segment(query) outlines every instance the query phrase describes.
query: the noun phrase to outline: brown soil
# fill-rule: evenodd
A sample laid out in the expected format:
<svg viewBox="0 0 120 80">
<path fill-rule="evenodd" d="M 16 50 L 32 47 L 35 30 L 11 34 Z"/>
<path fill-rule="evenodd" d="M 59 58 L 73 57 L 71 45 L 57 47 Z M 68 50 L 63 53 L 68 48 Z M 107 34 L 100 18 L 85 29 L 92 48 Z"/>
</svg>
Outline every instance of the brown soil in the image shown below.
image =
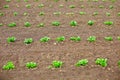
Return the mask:
<svg viewBox="0 0 120 80">
<path fill-rule="evenodd" d="M 120 35 L 119 26 L 120 28 L 120 17 L 117 16 L 117 14 L 120 10 L 120 2 L 119 0 L 115 3 L 111 3 L 110 1 L 104 2 L 101 1 L 97 2 L 86 2 L 88 1 L 81 2 L 78 0 L 65 2 L 64 0 L 58 1 L 60 2 L 55 2 L 52 0 L 41 0 L 38 2 L 32 1 L 34 0 L 29 0 L 29 2 L 24 2 L 23 0 L 19 2 L 12 0 L 11 2 L 7 2 L 0 0 L 0 11 L 5 13 L 5 15 L 4 16 L 0 16 L 0 23 L 4 23 L 4 26 L 0 27 L 0 76 L 1 80 L 120 80 L 120 69 L 117 64 L 117 63 L 120 58 L 120 41 L 119 41 L 115 38 Z M 95 64 L 95 59 L 99 57 L 108 58 L 108 66 L 104 68 Z M 9 71 L 3 70 L 2 71 L 2 66 L 9 60 L 13 61 L 15 63 L 16 67 L 15 69 Z M 64 62 L 64 64 L 61 68 L 53 69 L 49 69 L 47 68 L 51 63 L 54 60 L 60 60 Z M 88 65 L 83 67 L 77 67 L 73 65 L 79 60 L 85 58 L 89 60 L 89 61 Z M 38 63 L 38 67 L 34 69 L 30 70 L 25 67 L 25 63 L 29 61 L 34 61 Z M 55 45 L 55 41 L 54 39 L 59 36 L 65 36 L 67 40 L 62 43 L 59 43 Z M 18 40 L 14 43 L 9 44 L 6 42 L 6 38 L 11 36 L 15 36 Z M 48 43 L 41 43 L 40 44 L 39 39 L 44 36 L 48 36 L 52 38 Z M 77 42 L 72 42 L 68 39 L 72 36 L 81 36 L 82 40 L 83 41 Z M 88 43 L 87 38 L 88 37 L 90 36 L 93 35 L 97 37 L 97 41 L 93 43 Z M 34 39 L 33 43 L 29 45 L 25 45 L 23 42 L 25 38 L 29 38 L 30 37 Z M 78 26 L 76 27 L 70 27 L 68 23 L 72 20 L 76 20 L 78 22 Z M 111 20 L 115 23 L 111 26 L 106 26 L 102 23 L 107 20 Z M 57 27 L 52 26 L 51 23 L 53 21 L 60 21 L 61 25 Z M 105 35 L 106 36 L 113 36 L 114 40 L 110 42 L 104 40 Z M 6 25 L 11 22 L 15 22 L 17 23 L 17 27 L 15 27 L 11 28 Z M 96 23 L 92 26 L 88 26 L 87 24 L 88 20 L 95 20 Z M 25 22 L 28 21 L 32 23 L 32 26 L 28 28 L 24 27 L 24 22 Z M 41 22 L 45 22 L 45 27 L 41 28 L 35 26 Z M 59 11 L 63 13 L 59 16 L 53 15 L 54 11 Z M 72 16 L 68 16 L 64 14 L 69 12 L 73 12 L 76 13 Z M 84 11 L 88 14 L 81 16 L 79 15 L 79 11 Z M 44 11 L 45 12 L 45 16 L 38 16 L 38 15 L 40 11 Z M 9 4 L 11 8 L 7 9 L 3 8 L 4 4 Z M 100 13 L 96 16 L 92 16 L 93 11 L 97 11 Z M 42 8 L 40 8 L 36 7 L 41 3 L 42 3 L 46 6 Z M 24 6 L 27 4 L 31 4 L 33 6 L 29 9 L 28 9 Z M 76 8 L 72 9 L 68 7 L 72 4 L 76 5 Z M 13 16 L 13 15 L 14 10 L 15 11 L 19 12 L 18 16 Z M 110 11 L 111 15 L 112 16 L 106 16 L 105 13 Z M 29 15 L 27 16 L 23 16 L 24 11 L 29 13 Z M 105 8 L 101 9 L 98 6 L 103 4 Z M 113 9 L 109 9 L 109 5 L 113 5 L 114 7 Z M 60 3 L 61 4 L 65 5 L 64 6 L 63 8 L 59 8 Z M 85 6 L 84 8 L 80 8 L 80 4 Z M 54 7 L 49 7 L 49 5 L 51 5 Z M 89 7 L 93 5 L 93 8 Z"/>
</svg>

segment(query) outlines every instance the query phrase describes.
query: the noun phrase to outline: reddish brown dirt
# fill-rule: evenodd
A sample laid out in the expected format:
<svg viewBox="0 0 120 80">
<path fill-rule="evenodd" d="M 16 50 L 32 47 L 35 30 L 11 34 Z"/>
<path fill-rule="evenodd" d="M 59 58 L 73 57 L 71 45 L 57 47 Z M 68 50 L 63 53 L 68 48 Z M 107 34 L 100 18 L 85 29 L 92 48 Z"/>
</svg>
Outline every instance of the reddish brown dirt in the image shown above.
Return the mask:
<svg viewBox="0 0 120 80">
<path fill-rule="evenodd" d="M 120 0 L 115 3 L 111 3 L 110 1 L 104 2 L 101 1 L 97 2 L 86 2 L 88 1 L 81 2 L 78 0 L 66 2 L 62 0 L 58 2 L 57 3 L 52 0 L 39 0 L 39 2 L 36 2 L 32 0 L 29 0 L 29 2 L 24 2 L 23 0 L 19 2 L 17 2 L 14 0 L 10 1 L 12 2 L 7 2 L 0 0 L 0 12 L 4 12 L 5 14 L 4 16 L 0 16 L 0 23 L 4 23 L 4 26 L 0 27 L 0 78 L 2 78 L 2 80 L 120 80 L 120 69 L 117 64 L 118 60 L 120 60 L 120 41 L 119 41 L 115 38 L 120 35 L 119 26 L 120 28 L 120 17 L 117 16 L 117 14 L 120 10 Z M 95 59 L 99 57 L 108 58 L 108 66 L 104 68 L 95 65 Z M 64 62 L 64 64 L 61 68 L 55 69 L 49 69 L 47 68 L 51 63 L 54 60 L 60 60 Z M 4 70 L 2 70 L 2 66 L 9 60 L 13 61 L 15 64 L 16 68 L 13 70 L 8 71 Z M 85 58 L 89 60 L 89 61 L 88 65 L 84 67 L 75 67 L 74 65 L 79 59 L 83 59 Z M 34 61 L 38 63 L 38 67 L 34 69 L 30 70 L 29 70 L 25 67 L 25 63 L 29 61 Z M 65 42 L 54 45 L 55 41 L 54 39 L 59 36 L 63 36 L 67 37 Z M 77 42 L 71 42 L 68 38 L 72 36 L 81 36 L 82 40 L 83 41 Z M 6 38 L 11 36 L 15 36 L 18 40 L 14 43 L 9 44 L 6 42 Z M 41 43 L 40 44 L 39 39 L 44 36 L 48 36 L 52 38 L 48 43 Z M 33 43 L 29 45 L 25 45 L 23 42 L 25 38 L 29 38 L 29 37 L 33 38 L 34 42 Z M 93 43 L 88 43 L 87 38 L 88 37 L 90 36 L 93 35 L 97 37 L 97 41 Z M 78 22 L 78 26 L 76 27 L 70 27 L 68 23 L 72 20 L 76 20 Z M 112 20 L 115 24 L 111 26 L 106 26 L 102 23 L 107 20 Z M 60 21 L 61 25 L 57 27 L 51 26 L 51 22 L 56 20 Z M 113 36 L 114 40 L 110 42 L 104 40 L 105 35 L 106 36 Z M 15 27 L 11 28 L 6 25 L 11 22 L 15 22 L 17 23 L 17 27 Z M 88 26 L 87 24 L 88 20 L 95 20 L 96 23 L 92 26 Z M 24 22 L 25 22 L 28 21 L 32 23 L 32 26 L 28 28 L 24 27 Z M 45 27 L 41 28 L 35 26 L 41 22 L 45 22 Z M 56 11 L 61 11 L 62 13 L 60 16 L 52 15 Z M 64 14 L 68 12 L 72 12 L 76 13 L 72 16 L 67 16 Z M 9 4 L 11 8 L 7 9 L 4 9 L 2 5 Z M 43 11 L 45 12 L 45 16 L 38 16 L 39 11 Z M 79 11 L 84 11 L 88 14 L 81 16 L 79 15 Z M 27 4 L 31 4 L 33 6 L 29 9 L 25 8 L 26 3 Z M 94 11 L 98 11 L 99 15 L 95 16 L 91 16 Z M 42 8 L 40 8 L 36 7 L 41 3 L 42 3 L 46 6 Z M 19 16 L 13 16 L 13 15 L 14 10 L 15 11 L 19 12 Z M 72 9 L 68 7 L 72 4 L 76 5 L 76 8 Z M 112 14 L 109 17 L 105 15 L 106 12 L 110 12 Z M 104 5 L 105 8 L 101 9 L 97 7 L 100 5 Z M 23 16 L 24 11 L 29 13 L 29 15 L 27 16 Z M 113 5 L 115 7 L 112 9 L 108 9 L 109 5 Z M 59 8 L 60 3 L 61 4 L 65 5 L 64 6 L 63 8 Z M 80 8 L 80 4 L 85 6 L 84 8 Z M 49 5 L 51 5 L 54 7 L 49 7 Z M 17 4 L 20 7 L 16 7 Z M 93 8 L 89 7 L 93 5 Z"/>
</svg>

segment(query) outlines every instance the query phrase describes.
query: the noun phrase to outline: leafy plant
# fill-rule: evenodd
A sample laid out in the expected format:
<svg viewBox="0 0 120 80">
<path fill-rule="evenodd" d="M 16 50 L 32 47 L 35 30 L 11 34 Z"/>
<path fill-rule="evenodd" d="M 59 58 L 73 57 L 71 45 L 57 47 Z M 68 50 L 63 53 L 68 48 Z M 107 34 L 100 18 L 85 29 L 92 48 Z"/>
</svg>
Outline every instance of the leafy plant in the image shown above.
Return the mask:
<svg viewBox="0 0 120 80">
<path fill-rule="evenodd" d="M 106 15 L 108 16 L 112 15 L 110 13 L 106 12 Z"/>
<path fill-rule="evenodd" d="M 98 12 L 94 12 L 93 15 L 94 16 L 98 15 Z"/>
<path fill-rule="evenodd" d="M 30 8 L 31 6 L 31 4 L 27 4 L 26 7 L 26 8 Z"/>
<path fill-rule="evenodd" d="M 108 26 L 113 25 L 113 22 L 111 21 L 105 21 L 104 24 L 106 25 L 110 25 Z"/>
<path fill-rule="evenodd" d="M 112 41 L 113 39 L 113 37 L 110 36 L 103 38 L 108 41 Z"/>
<path fill-rule="evenodd" d="M 15 17 L 16 16 L 18 15 L 18 12 L 15 12 L 13 13 Z"/>
<path fill-rule="evenodd" d="M 52 14 L 56 15 L 60 15 L 62 13 L 60 12 L 55 12 Z"/>
<path fill-rule="evenodd" d="M 80 15 L 85 15 L 87 13 L 85 12 L 79 12 Z"/>
<path fill-rule="evenodd" d="M 60 24 L 60 22 L 59 21 L 56 21 L 52 22 L 52 25 L 55 26 L 59 26 Z"/>
<path fill-rule="evenodd" d="M 77 26 L 77 22 L 73 20 L 70 22 L 70 26 Z"/>
<path fill-rule="evenodd" d="M 12 61 L 9 61 L 5 64 L 7 65 L 3 65 L 2 69 L 6 70 L 10 70 L 15 68 L 15 66 Z"/>
<path fill-rule="evenodd" d="M 82 8 L 84 8 L 84 5 L 79 6 Z"/>
<path fill-rule="evenodd" d="M 88 25 L 92 26 L 94 23 L 94 21 L 90 20 L 88 21 Z"/>
<path fill-rule="evenodd" d="M 120 12 L 119 11 L 118 16 L 120 16 Z"/>
<path fill-rule="evenodd" d="M 0 26 L 3 26 L 3 23 L 0 23 Z"/>
<path fill-rule="evenodd" d="M 12 0 L 6 0 L 6 2 L 10 2 Z"/>
<path fill-rule="evenodd" d="M 75 5 L 70 5 L 69 8 L 75 8 Z"/>
<path fill-rule="evenodd" d="M 24 17 L 25 16 L 29 14 L 26 12 L 23 13 Z"/>
<path fill-rule="evenodd" d="M 40 12 L 39 15 L 40 16 L 46 15 L 45 14 L 44 12 Z"/>
<path fill-rule="evenodd" d="M 33 42 L 33 39 L 31 38 L 26 38 L 24 41 L 25 44 L 29 44 Z"/>
<path fill-rule="evenodd" d="M 102 5 L 100 5 L 99 8 L 104 8 L 104 6 Z"/>
<path fill-rule="evenodd" d="M 13 42 L 17 41 L 16 40 L 16 37 L 12 36 L 13 37 L 8 37 L 7 40 L 8 43 Z"/>
<path fill-rule="evenodd" d="M 88 60 L 86 59 L 82 59 L 78 61 L 75 65 L 78 67 L 82 66 L 86 66 L 88 64 Z"/>
<path fill-rule="evenodd" d="M 24 0 L 24 2 L 28 2 L 28 0 Z"/>
<path fill-rule="evenodd" d="M 59 7 L 61 8 L 65 5 L 60 4 Z"/>
<path fill-rule="evenodd" d="M 120 59 L 118 62 L 118 66 L 120 67 Z"/>
<path fill-rule="evenodd" d="M 5 8 L 9 8 L 9 5 L 4 5 L 3 7 Z"/>
<path fill-rule="evenodd" d="M 51 38 L 46 36 L 42 38 L 41 37 L 40 42 L 48 42 L 50 39 Z"/>
<path fill-rule="evenodd" d="M 39 4 L 38 7 L 40 8 L 44 7 L 44 4 Z"/>
<path fill-rule="evenodd" d="M 36 26 L 40 27 L 44 27 L 46 25 L 43 23 L 41 23 Z"/>
<path fill-rule="evenodd" d="M 120 40 L 120 36 L 118 36 L 117 39 Z"/>
<path fill-rule="evenodd" d="M 28 62 L 27 61 L 26 66 L 28 69 L 35 68 L 37 67 L 37 63 L 35 62 Z"/>
<path fill-rule="evenodd" d="M 16 23 L 14 22 L 12 22 L 7 25 L 10 27 L 15 27 L 16 25 Z"/>
<path fill-rule="evenodd" d="M 63 64 L 63 62 L 62 61 L 58 61 L 54 60 L 52 63 L 52 66 L 55 68 L 60 68 Z"/>
<path fill-rule="evenodd" d="M 57 42 L 61 42 L 65 40 L 65 37 L 63 36 L 59 36 L 61 37 L 57 37 L 56 40 Z"/>
<path fill-rule="evenodd" d="M 74 41 L 78 42 L 76 41 L 81 41 L 81 39 L 78 35 L 77 37 L 70 37 L 70 40 Z"/>
<path fill-rule="evenodd" d="M 86 39 L 90 42 L 95 42 L 96 41 L 96 37 L 95 36 L 91 36 Z"/>
<path fill-rule="evenodd" d="M 25 22 L 24 25 L 26 27 L 30 27 L 31 25 L 31 23 L 29 22 Z"/>
<path fill-rule="evenodd" d="M 0 11 L 0 16 L 3 16 L 5 14 L 1 12 Z"/>
<path fill-rule="evenodd" d="M 107 65 L 107 59 L 101 58 L 97 58 L 95 62 L 96 64 L 102 66 L 102 67 L 106 67 Z"/>
<path fill-rule="evenodd" d="M 109 9 L 113 9 L 114 8 L 112 4 L 111 6 L 110 4 Z"/>
</svg>

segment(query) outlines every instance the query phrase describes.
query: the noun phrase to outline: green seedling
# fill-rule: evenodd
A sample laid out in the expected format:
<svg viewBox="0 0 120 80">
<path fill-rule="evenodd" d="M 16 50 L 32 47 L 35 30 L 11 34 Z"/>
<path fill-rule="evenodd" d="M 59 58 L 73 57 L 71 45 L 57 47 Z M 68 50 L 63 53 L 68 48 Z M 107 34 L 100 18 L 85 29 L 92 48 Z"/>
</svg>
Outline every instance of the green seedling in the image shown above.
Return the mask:
<svg viewBox="0 0 120 80">
<path fill-rule="evenodd" d="M 59 21 L 56 21 L 52 22 L 52 25 L 55 26 L 59 26 L 60 24 L 60 22 Z"/>
<path fill-rule="evenodd" d="M 87 13 L 85 12 L 79 12 L 80 15 L 85 15 Z"/>
<path fill-rule="evenodd" d="M 57 68 L 58 68 L 62 67 L 63 63 L 62 61 L 56 61 L 56 60 L 52 62 L 52 67 Z"/>
<path fill-rule="evenodd" d="M 16 25 L 16 23 L 14 22 L 10 23 L 7 25 L 10 27 L 15 27 Z"/>
<path fill-rule="evenodd" d="M 75 8 L 75 5 L 70 5 L 69 8 Z"/>
<path fill-rule="evenodd" d="M 24 2 L 28 2 L 28 0 L 24 0 Z"/>
<path fill-rule="evenodd" d="M 70 37 L 70 40 L 77 42 L 77 41 L 81 41 L 81 39 L 78 35 L 77 37 Z"/>
<path fill-rule="evenodd" d="M 61 8 L 65 5 L 60 4 L 59 7 Z"/>
<path fill-rule="evenodd" d="M 0 27 L 3 26 L 3 23 L 0 23 Z"/>
<path fill-rule="evenodd" d="M 82 66 L 86 66 L 88 64 L 88 60 L 86 59 L 82 59 L 78 61 L 78 62 L 74 65 L 78 67 Z"/>
<path fill-rule="evenodd" d="M 6 2 L 10 2 L 12 0 L 6 0 Z"/>
<path fill-rule="evenodd" d="M 93 2 L 98 2 L 98 0 L 93 0 Z"/>
<path fill-rule="evenodd" d="M 32 69 L 37 67 L 37 63 L 35 62 L 27 62 L 26 65 L 27 68 L 29 69 L 33 68 Z"/>
<path fill-rule="evenodd" d="M 26 38 L 24 41 L 25 44 L 31 44 L 33 41 L 33 39 L 31 38 Z"/>
<path fill-rule="evenodd" d="M 60 12 L 55 12 L 52 14 L 56 15 L 60 15 L 62 13 Z"/>
<path fill-rule="evenodd" d="M 77 26 L 77 22 L 73 20 L 70 22 L 70 26 L 75 27 L 73 26 Z"/>
<path fill-rule="evenodd" d="M 3 16 L 5 14 L 1 12 L 0 11 L 0 16 Z"/>
<path fill-rule="evenodd" d="M 103 38 L 108 41 L 113 41 L 113 37 L 110 36 L 108 37 Z"/>
<path fill-rule="evenodd" d="M 44 7 L 44 4 L 39 4 L 38 7 L 40 8 Z"/>
<path fill-rule="evenodd" d="M 104 8 L 104 6 L 103 5 L 99 5 L 99 8 Z"/>
<path fill-rule="evenodd" d="M 106 67 L 107 65 L 107 59 L 101 58 L 97 58 L 95 62 L 96 64 L 102 66 L 102 67 Z"/>
<path fill-rule="evenodd" d="M 118 36 L 117 39 L 120 40 L 120 36 Z"/>
<path fill-rule="evenodd" d="M 106 15 L 108 16 L 112 15 L 110 13 L 106 12 Z"/>
<path fill-rule="evenodd" d="M 44 27 L 46 25 L 43 23 L 41 23 L 36 26 L 38 27 Z"/>
<path fill-rule="evenodd" d="M 11 70 L 15 68 L 15 66 L 12 61 L 8 61 L 5 65 L 3 65 L 2 69 L 7 70 Z"/>
<path fill-rule="evenodd" d="M 96 37 L 95 36 L 91 36 L 86 39 L 90 42 L 95 42 L 96 41 Z"/>
<path fill-rule="evenodd" d="M 9 8 L 9 5 L 4 5 L 3 7 L 5 8 Z"/>
<path fill-rule="evenodd" d="M 13 37 L 8 37 L 7 40 L 8 43 L 15 42 L 16 41 L 16 37 L 12 36 Z"/>
<path fill-rule="evenodd" d="M 13 15 L 16 16 L 18 15 L 18 12 L 14 12 Z"/>
<path fill-rule="evenodd" d="M 26 7 L 26 8 L 30 8 L 31 6 L 31 4 L 27 4 Z"/>
<path fill-rule="evenodd" d="M 24 12 L 23 15 L 26 16 L 29 14 L 26 12 Z"/>
<path fill-rule="evenodd" d="M 94 23 L 94 21 L 90 20 L 88 21 L 88 25 L 92 26 Z"/>
<path fill-rule="evenodd" d="M 46 36 L 42 38 L 41 37 L 40 42 L 48 42 L 50 39 L 51 38 Z"/>
<path fill-rule="evenodd" d="M 30 27 L 31 25 L 31 23 L 29 22 L 25 22 L 24 25 L 26 27 Z"/>
<path fill-rule="evenodd" d="M 120 67 L 120 59 L 118 62 L 118 66 Z"/>
<path fill-rule="evenodd" d="M 120 16 L 120 12 L 119 11 L 118 16 Z"/>
<path fill-rule="evenodd" d="M 81 5 L 80 8 L 84 8 L 84 5 Z"/>
<path fill-rule="evenodd" d="M 94 12 L 93 15 L 94 16 L 98 15 L 98 12 Z"/>
<path fill-rule="evenodd" d="M 114 24 L 113 23 L 112 21 L 111 21 L 105 21 L 104 24 L 109 26 Z"/>
<path fill-rule="evenodd" d="M 40 12 L 39 15 L 40 16 L 46 15 L 45 14 L 44 12 Z"/>
<path fill-rule="evenodd" d="M 59 36 L 61 37 L 57 37 L 56 40 L 58 42 L 60 42 L 65 41 L 65 37 L 63 36 Z"/>
<path fill-rule="evenodd" d="M 58 2 L 60 0 L 54 0 L 54 2 Z"/>
<path fill-rule="evenodd" d="M 113 9 L 114 8 L 112 4 L 111 6 L 110 4 L 109 9 Z"/>
</svg>

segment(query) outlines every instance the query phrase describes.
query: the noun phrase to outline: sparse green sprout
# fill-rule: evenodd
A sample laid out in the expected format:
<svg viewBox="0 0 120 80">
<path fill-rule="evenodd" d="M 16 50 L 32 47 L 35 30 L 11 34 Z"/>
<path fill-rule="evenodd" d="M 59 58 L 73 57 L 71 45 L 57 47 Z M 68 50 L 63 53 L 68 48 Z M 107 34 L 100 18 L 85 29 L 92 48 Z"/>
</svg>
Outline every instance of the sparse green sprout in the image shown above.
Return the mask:
<svg viewBox="0 0 120 80">
<path fill-rule="evenodd" d="M 46 15 L 45 14 L 44 12 L 40 12 L 39 15 L 40 16 Z"/>
<path fill-rule="evenodd" d="M 26 8 L 30 8 L 31 6 L 31 4 L 27 4 L 26 7 Z"/>
<path fill-rule="evenodd" d="M 10 2 L 12 0 L 6 0 L 6 2 Z"/>
<path fill-rule="evenodd" d="M 86 39 L 90 42 L 95 42 L 96 41 L 96 37 L 95 36 L 91 36 Z"/>
<path fill-rule="evenodd" d="M 15 12 L 13 13 L 15 17 L 16 16 L 18 15 L 18 12 Z"/>
<path fill-rule="evenodd" d="M 10 27 L 15 27 L 16 25 L 16 23 L 14 22 L 10 23 L 7 25 Z"/>
<path fill-rule="evenodd" d="M 37 63 L 35 62 L 27 62 L 26 65 L 27 68 L 29 69 L 33 68 L 32 69 L 37 67 Z"/>
<path fill-rule="evenodd" d="M 33 39 L 31 38 L 26 38 L 24 41 L 25 44 L 29 44 L 33 42 Z"/>
<path fill-rule="evenodd" d="M 82 8 L 84 8 L 84 5 L 79 6 Z"/>
<path fill-rule="evenodd" d="M 101 58 L 97 58 L 95 62 L 96 64 L 102 66 L 102 67 L 106 67 L 107 65 L 107 59 Z"/>
<path fill-rule="evenodd" d="M 1 12 L 0 11 L 0 16 L 3 16 L 5 14 Z"/>
<path fill-rule="evenodd" d="M 23 13 L 24 17 L 25 16 L 29 14 L 26 12 Z"/>
<path fill-rule="evenodd" d="M 82 66 L 86 66 L 88 64 L 88 60 L 86 59 L 82 59 L 78 61 L 78 62 L 74 65 L 78 67 Z"/>
<path fill-rule="evenodd" d="M 3 23 L 0 23 L 0 27 L 3 26 Z"/>
<path fill-rule="evenodd" d="M 94 21 L 90 20 L 88 21 L 88 25 L 92 26 L 94 23 Z"/>
<path fill-rule="evenodd" d="M 54 2 L 58 2 L 60 0 L 54 0 Z"/>
<path fill-rule="evenodd" d="M 59 36 L 61 37 L 57 37 L 56 40 L 58 42 L 60 42 L 65 41 L 65 37 L 63 36 Z"/>
<path fill-rule="evenodd" d="M 120 12 L 119 11 L 118 16 L 120 16 Z"/>
<path fill-rule="evenodd" d="M 93 15 L 94 16 L 98 15 L 98 12 L 94 12 Z"/>
<path fill-rule="evenodd" d="M 93 2 L 98 2 L 98 0 L 93 0 Z"/>
<path fill-rule="evenodd" d="M 117 39 L 120 40 L 120 36 L 118 36 Z"/>
<path fill-rule="evenodd" d="M 2 69 L 6 70 L 10 70 L 15 68 L 15 66 L 12 61 L 9 61 L 5 64 L 7 65 L 3 65 Z"/>
<path fill-rule="evenodd" d="M 99 8 L 104 8 L 104 6 L 103 5 L 99 5 Z"/>
<path fill-rule="evenodd" d="M 46 36 L 42 38 L 41 37 L 40 42 L 48 42 L 50 39 L 51 38 Z"/>
<path fill-rule="evenodd" d="M 118 62 L 118 66 L 120 67 L 120 59 Z"/>
<path fill-rule="evenodd" d="M 39 4 L 38 7 L 40 8 L 44 7 L 44 4 Z"/>
<path fill-rule="evenodd" d="M 113 9 L 114 8 L 112 4 L 111 6 L 110 4 L 109 9 Z"/>
<path fill-rule="evenodd" d="M 108 26 L 113 25 L 113 22 L 111 21 L 105 21 L 104 24 L 106 25 L 110 25 Z"/>
<path fill-rule="evenodd" d="M 69 8 L 75 8 L 75 5 L 70 5 Z"/>
<path fill-rule="evenodd" d="M 43 23 L 41 23 L 36 26 L 38 27 L 44 27 L 46 25 Z"/>
<path fill-rule="evenodd" d="M 108 37 L 103 38 L 108 41 L 113 41 L 113 37 L 110 36 Z"/>
<path fill-rule="evenodd" d="M 15 42 L 16 41 L 16 37 L 12 36 L 13 37 L 8 37 L 7 40 L 8 43 Z"/>
<path fill-rule="evenodd" d="M 77 42 L 77 41 L 81 41 L 81 39 L 78 35 L 77 37 L 72 36 L 74 37 L 70 37 L 70 40 Z"/>
<path fill-rule="evenodd" d="M 80 15 L 85 15 L 87 13 L 85 12 L 79 12 Z"/>
<path fill-rule="evenodd" d="M 57 68 L 58 68 L 62 67 L 63 63 L 62 61 L 56 61 L 56 60 L 52 62 L 52 67 Z"/>
<path fill-rule="evenodd" d="M 24 2 L 28 2 L 28 0 L 24 0 Z"/>
<path fill-rule="evenodd" d="M 56 21 L 52 22 L 52 25 L 55 26 L 59 26 L 60 24 L 60 22 L 59 21 Z"/>
<path fill-rule="evenodd" d="M 77 26 L 77 22 L 73 20 L 70 22 L 70 26 L 75 27 L 73 26 Z"/>
<path fill-rule="evenodd" d="M 110 13 L 106 12 L 106 15 L 108 16 L 112 15 Z"/>
<path fill-rule="evenodd" d="M 24 25 L 26 27 L 30 27 L 31 25 L 31 23 L 29 22 L 25 22 Z"/>
<path fill-rule="evenodd" d="M 52 14 L 56 15 L 60 15 L 62 13 L 60 12 L 55 12 Z"/>
<path fill-rule="evenodd" d="M 60 4 L 59 7 L 61 8 L 65 5 Z"/>
<path fill-rule="evenodd" d="M 5 8 L 9 8 L 9 5 L 4 5 L 3 7 Z"/>
</svg>

